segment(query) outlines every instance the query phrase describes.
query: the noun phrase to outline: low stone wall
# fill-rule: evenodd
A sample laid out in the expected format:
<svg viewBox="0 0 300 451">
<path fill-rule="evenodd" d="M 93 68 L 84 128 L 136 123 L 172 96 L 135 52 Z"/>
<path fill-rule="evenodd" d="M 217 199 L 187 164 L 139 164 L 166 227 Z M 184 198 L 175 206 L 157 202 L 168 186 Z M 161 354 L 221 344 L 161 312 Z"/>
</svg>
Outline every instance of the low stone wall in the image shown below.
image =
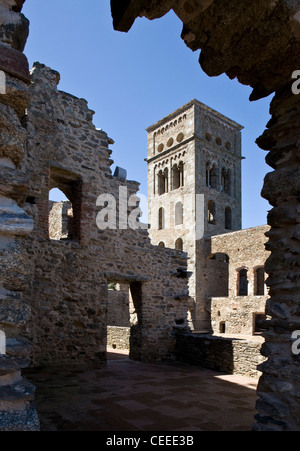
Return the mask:
<svg viewBox="0 0 300 451">
<path fill-rule="evenodd" d="M 256 378 L 260 377 L 261 373 L 257 370 L 257 366 L 262 363 L 265 359 L 260 352 L 263 343 L 253 341 L 249 341 L 242 339 L 238 339 L 226 338 L 204 335 L 199 336 L 190 334 L 177 335 L 176 350 L 176 355 L 178 360 L 183 362 L 197 365 L 220 372 L 223 372 Z"/>
<path fill-rule="evenodd" d="M 130 348 L 130 333 L 131 329 L 129 328 L 124 327 L 108 326 L 107 331 L 107 347 L 110 348 L 120 350 L 129 350 Z"/>
</svg>

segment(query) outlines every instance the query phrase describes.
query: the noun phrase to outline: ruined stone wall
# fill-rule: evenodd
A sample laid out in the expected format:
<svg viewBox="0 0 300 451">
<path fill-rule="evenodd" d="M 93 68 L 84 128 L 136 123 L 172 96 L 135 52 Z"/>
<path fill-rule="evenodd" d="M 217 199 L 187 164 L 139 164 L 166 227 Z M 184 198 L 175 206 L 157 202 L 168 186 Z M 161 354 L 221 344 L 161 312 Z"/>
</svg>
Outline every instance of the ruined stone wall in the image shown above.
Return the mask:
<svg viewBox="0 0 300 451">
<path fill-rule="evenodd" d="M 70 227 L 70 223 L 73 217 L 72 203 L 68 202 L 53 202 L 49 201 L 49 235 L 50 239 L 56 240 L 67 239 L 69 238 Z"/>
<path fill-rule="evenodd" d="M 131 305 L 129 292 L 130 290 L 130 284 L 114 284 L 116 289 L 109 289 L 108 295 L 107 314 L 107 323 L 109 326 L 126 327 L 130 327 L 130 312 L 132 307 Z"/>
<path fill-rule="evenodd" d="M 32 74 L 32 84 L 30 88 L 30 101 L 26 122 L 28 133 L 27 156 L 22 169 L 30 177 L 29 199 L 24 208 L 34 220 L 35 228 L 28 240 L 27 253 L 33 263 L 33 274 L 27 286 L 26 297 L 32 308 L 33 314 L 28 329 L 28 336 L 33 344 L 32 359 L 34 365 L 76 364 L 83 363 L 96 364 L 105 361 L 107 326 L 108 284 L 114 282 L 130 284 L 137 319 L 131 329 L 131 357 L 151 360 L 167 358 L 174 345 L 173 328 L 178 320 L 185 321 L 187 308 L 186 301 L 188 293 L 186 280 L 178 270 L 186 268 L 186 259 L 178 252 L 162 249 L 158 250 L 150 244 L 147 231 L 139 230 L 99 230 L 95 221 L 102 207 L 96 205 L 98 197 L 103 194 L 112 194 L 118 203 L 120 187 L 127 188 L 129 196 L 136 193 L 139 185 L 135 182 L 122 181 L 112 177 L 109 145 L 111 141 L 103 131 L 96 129 L 92 122 L 93 112 L 89 110 L 86 101 L 57 90 L 58 73 L 40 64 L 35 64 Z M 74 229 L 73 239 L 49 240 L 49 191 L 55 187 L 61 189 L 73 205 Z"/>
<path fill-rule="evenodd" d="M 130 351 L 131 328 L 129 327 L 108 326 L 107 331 L 107 347 L 112 349 L 124 351 Z"/>
<path fill-rule="evenodd" d="M 239 340 L 231 338 L 216 337 L 200 335 L 181 334 L 177 336 L 176 351 L 176 356 L 178 360 L 186 363 L 196 365 L 216 371 L 229 374 L 235 374 L 255 378 L 261 377 L 261 373 L 257 367 L 265 361 L 260 352 L 262 343 L 248 340 Z"/>
<path fill-rule="evenodd" d="M 0 354 L 0 431 L 35 431 L 39 429 L 39 423 L 33 402 L 35 389 L 22 375 L 22 369 L 28 367 L 30 347 L 25 335 L 25 329 L 29 320 L 31 310 L 24 294 L 28 280 L 31 276 L 32 264 L 25 250 L 28 242 L 26 238 L 33 228 L 33 221 L 21 207 L 27 195 L 29 177 L 21 171 L 21 163 L 26 153 L 26 133 L 22 121 L 28 102 L 28 85 L 30 81 L 27 58 L 22 54 L 28 34 L 28 21 L 20 12 L 24 1 L 11 0 L 0 3 L 0 72 L 1 76 L 0 97 L 0 171 L 1 175 L 0 186 L 0 335 L 1 339 Z"/>
<path fill-rule="evenodd" d="M 215 333 L 219 333 L 221 324 L 226 326 L 226 333 L 232 334 L 251 335 L 255 334 L 255 317 L 259 314 L 264 315 L 266 308 L 266 302 L 268 298 L 266 285 L 263 288 L 264 293 L 257 294 L 256 287 L 256 270 L 264 267 L 269 254 L 264 247 L 267 240 L 265 235 L 269 230 L 269 226 L 261 226 L 231 233 L 225 235 L 215 236 L 211 238 L 211 246 L 210 251 L 212 255 L 222 252 L 227 256 L 229 264 L 228 293 L 227 297 L 213 295 L 211 301 L 211 310 L 212 328 Z M 239 270 L 243 268 L 247 269 L 248 283 L 248 295 L 240 295 L 239 290 Z"/>
<path fill-rule="evenodd" d="M 257 407 L 260 413 L 256 416 L 255 431 L 295 431 L 300 429 L 299 400 L 299 358 L 292 353 L 293 332 L 299 329 L 299 204 L 299 116 L 299 98 L 291 88 L 299 83 L 291 76 L 299 70 L 300 36 L 299 2 L 290 0 L 243 2 L 236 0 L 196 0 L 192 2 L 168 0 L 130 0 L 122 4 L 117 0 L 111 0 L 115 29 L 128 32 L 137 17 L 159 18 L 173 9 L 183 23 L 182 39 L 194 51 L 201 49 L 200 63 L 204 71 L 210 76 L 217 76 L 226 73 L 229 77 L 253 88 L 250 98 L 252 102 L 275 92 L 276 94 L 271 104 L 272 117 L 265 132 L 257 141 L 258 145 L 268 152 L 267 161 L 273 170 L 265 179 L 262 195 L 270 202 L 272 209 L 267 217 L 270 227 L 268 249 L 271 253 L 266 265 L 270 298 L 267 304 L 267 312 L 271 319 L 266 322 L 266 342 L 262 352 L 268 359 L 261 367 L 264 373 L 260 381 L 258 392 L 260 398 Z"/>
</svg>

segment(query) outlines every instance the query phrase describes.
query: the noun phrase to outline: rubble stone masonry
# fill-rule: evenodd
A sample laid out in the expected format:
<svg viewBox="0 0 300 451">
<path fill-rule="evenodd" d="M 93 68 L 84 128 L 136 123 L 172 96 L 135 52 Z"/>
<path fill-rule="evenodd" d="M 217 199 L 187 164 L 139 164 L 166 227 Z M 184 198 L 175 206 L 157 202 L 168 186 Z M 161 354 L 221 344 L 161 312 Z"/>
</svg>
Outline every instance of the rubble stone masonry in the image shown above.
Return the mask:
<svg viewBox="0 0 300 451">
<path fill-rule="evenodd" d="M 178 321 L 186 325 L 188 290 L 185 275 L 187 260 L 181 252 L 157 248 L 151 245 L 147 232 L 143 230 L 101 230 L 97 227 L 96 218 L 102 207 L 96 207 L 98 196 L 111 193 L 118 203 L 120 186 L 128 188 L 128 196 L 137 193 L 139 183 L 116 179 L 112 176 L 109 144 L 110 140 L 104 131 L 96 129 L 92 122 L 93 114 L 84 100 L 57 90 L 60 74 L 37 62 L 32 70 L 32 83 L 29 89 L 30 101 L 26 118 L 26 126 L 28 134 L 27 155 L 22 167 L 30 180 L 27 201 L 24 207 L 34 222 L 34 229 L 27 241 L 27 254 L 33 266 L 33 271 L 27 285 L 25 295 L 32 308 L 32 315 L 28 327 L 28 337 L 32 344 L 32 365 L 99 364 L 105 361 L 106 355 L 107 331 L 108 285 L 111 281 L 129 285 L 136 319 L 131 329 L 131 357 L 136 359 L 161 360 L 171 354 L 175 344 L 173 333 Z M 72 206 L 72 233 L 49 237 L 49 191 L 53 188 L 59 188 L 65 194 Z M 58 214 L 60 203 L 56 207 Z"/>
<path fill-rule="evenodd" d="M 257 414 L 254 429 L 261 431 L 300 431 L 300 419 L 299 396 L 300 388 L 299 369 L 300 365 L 299 356 L 292 354 L 293 332 L 300 329 L 299 297 L 300 293 L 299 274 L 299 237 L 299 196 L 300 188 L 299 165 L 299 137 L 300 119 L 299 95 L 295 95 L 292 90 L 293 83 L 292 74 L 300 68 L 300 29 L 299 2 L 287 0 L 257 0 L 253 2 L 241 2 L 237 0 L 193 0 L 130 0 L 121 3 L 117 0 L 111 0 L 114 27 L 121 31 L 129 31 L 137 17 L 145 16 L 152 20 L 161 17 L 173 9 L 183 24 L 182 37 L 189 48 L 195 51 L 201 49 L 200 62 L 202 69 L 210 76 L 217 76 L 225 73 L 232 79 L 237 78 L 239 82 L 252 87 L 250 100 L 254 101 L 275 93 L 271 106 L 272 118 L 267 125 L 267 129 L 257 142 L 260 147 L 268 152 L 267 161 L 272 170 L 265 179 L 262 195 L 270 202 L 272 208 L 268 216 L 269 227 L 267 249 L 271 254 L 267 261 L 266 268 L 270 298 L 267 303 L 267 313 L 270 318 L 265 323 L 265 344 L 262 351 L 267 360 L 259 369 L 263 372 L 258 390 Z"/>
<path fill-rule="evenodd" d="M 262 226 L 222 235 L 215 236 L 211 238 L 211 253 L 210 258 L 214 255 L 225 254 L 228 266 L 227 277 L 224 276 L 228 286 L 228 296 L 214 297 L 211 300 L 211 315 L 213 332 L 220 333 L 225 325 L 227 334 L 254 335 L 256 331 L 255 328 L 255 320 L 258 315 L 265 316 L 266 304 L 268 297 L 267 288 L 265 284 L 265 263 L 270 254 L 265 248 L 267 240 L 266 233 L 270 230 L 270 226 Z M 242 293 L 240 291 L 239 282 L 240 271 L 247 270 L 246 291 Z M 258 280 L 258 271 L 262 269 L 263 279 L 260 286 L 260 280 Z M 213 285 L 214 274 L 210 274 L 210 279 Z"/>
</svg>

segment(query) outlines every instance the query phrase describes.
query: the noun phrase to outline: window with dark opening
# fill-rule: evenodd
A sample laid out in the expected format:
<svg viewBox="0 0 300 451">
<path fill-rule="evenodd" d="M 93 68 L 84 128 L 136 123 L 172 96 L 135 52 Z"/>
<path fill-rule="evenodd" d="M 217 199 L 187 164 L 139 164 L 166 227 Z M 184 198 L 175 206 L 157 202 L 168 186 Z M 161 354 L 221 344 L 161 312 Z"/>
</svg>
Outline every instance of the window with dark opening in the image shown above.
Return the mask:
<svg viewBox="0 0 300 451">
<path fill-rule="evenodd" d="M 183 241 L 180 237 L 179 240 L 178 238 L 175 244 L 175 249 L 178 250 L 183 251 Z"/>
<path fill-rule="evenodd" d="M 167 168 L 163 171 L 161 170 L 158 174 L 158 194 L 161 195 L 168 193 L 169 187 L 169 181 L 168 170 Z"/>
<path fill-rule="evenodd" d="M 221 322 L 220 325 L 220 332 L 221 334 L 225 334 L 226 332 L 226 322 Z"/>
<path fill-rule="evenodd" d="M 174 190 L 179 189 L 179 188 L 184 186 L 184 166 L 183 162 L 180 162 L 179 165 L 175 164 L 174 165 L 172 168 L 172 189 Z"/>
<path fill-rule="evenodd" d="M 256 269 L 254 273 L 255 277 L 255 295 L 258 296 L 264 296 L 265 294 L 265 272 L 264 267 L 260 267 Z"/>
<path fill-rule="evenodd" d="M 173 190 L 180 188 L 180 173 L 179 169 L 177 165 L 174 165 L 172 169 L 172 186 Z"/>
<path fill-rule="evenodd" d="M 175 207 L 175 226 L 182 225 L 183 223 L 183 206 L 182 202 L 178 202 Z"/>
<path fill-rule="evenodd" d="M 226 207 L 225 212 L 225 229 L 228 230 L 232 230 L 232 211 L 230 207 Z"/>
<path fill-rule="evenodd" d="M 214 166 L 210 169 L 209 180 L 210 178 L 210 187 L 214 189 L 218 189 L 218 180 L 219 178 L 218 173 L 218 169 L 216 165 L 212 165 Z"/>
<path fill-rule="evenodd" d="M 49 221 L 49 238 L 52 240 L 80 240 L 80 226 L 81 204 L 81 179 L 74 174 L 58 169 L 51 169 L 50 178 L 49 207 L 48 215 Z"/>
<path fill-rule="evenodd" d="M 208 223 L 214 225 L 216 224 L 216 207 L 214 201 L 209 201 L 208 204 Z"/>
<path fill-rule="evenodd" d="M 248 283 L 249 285 L 248 276 L 248 270 L 246 269 L 241 269 L 238 273 L 238 296 L 248 296 Z"/>
<path fill-rule="evenodd" d="M 158 226 L 159 230 L 163 230 L 165 227 L 165 211 L 163 207 L 162 206 L 159 210 L 159 219 L 158 223 L 159 222 Z"/>
</svg>

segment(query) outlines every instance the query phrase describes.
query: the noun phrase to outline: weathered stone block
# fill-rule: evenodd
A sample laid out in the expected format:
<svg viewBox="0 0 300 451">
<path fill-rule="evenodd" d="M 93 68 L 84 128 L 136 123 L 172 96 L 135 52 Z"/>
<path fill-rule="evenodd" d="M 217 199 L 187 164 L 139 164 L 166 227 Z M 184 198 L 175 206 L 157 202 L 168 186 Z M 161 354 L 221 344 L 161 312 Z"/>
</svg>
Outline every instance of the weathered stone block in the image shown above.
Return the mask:
<svg viewBox="0 0 300 451">
<path fill-rule="evenodd" d="M 0 43 L 0 70 L 1 70 L 23 81 L 28 84 L 30 83 L 30 79 L 29 66 L 28 61 L 25 55 L 19 51 L 8 46 L 4 45 Z"/>
</svg>

